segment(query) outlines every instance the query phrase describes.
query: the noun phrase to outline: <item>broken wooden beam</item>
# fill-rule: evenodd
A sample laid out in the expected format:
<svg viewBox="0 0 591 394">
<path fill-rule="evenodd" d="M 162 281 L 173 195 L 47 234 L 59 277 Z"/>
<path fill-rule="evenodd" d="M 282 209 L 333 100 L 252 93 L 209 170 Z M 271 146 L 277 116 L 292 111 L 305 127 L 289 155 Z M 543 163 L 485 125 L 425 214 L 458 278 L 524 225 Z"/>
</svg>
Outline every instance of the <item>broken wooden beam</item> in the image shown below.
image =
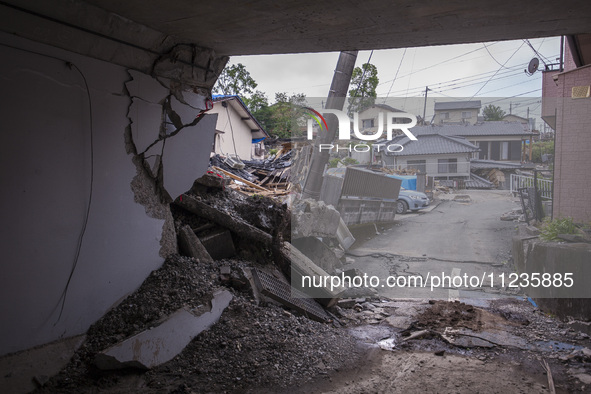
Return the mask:
<svg viewBox="0 0 591 394">
<path fill-rule="evenodd" d="M 226 228 L 238 234 L 242 237 L 267 244 L 271 244 L 273 239 L 271 235 L 249 224 L 238 218 L 233 217 L 189 195 L 184 194 L 175 200 L 175 204 L 190 212 Z"/>
<path fill-rule="evenodd" d="M 185 225 L 180 228 L 179 233 L 179 246 L 182 253 L 188 256 L 195 258 L 200 261 L 207 262 L 213 262 L 212 258 L 204 246 L 196 235 L 193 231 L 188 225 Z"/>
<path fill-rule="evenodd" d="M 245 179 L 235 175 L 230 172 L 227 171 L 215 166 L 211 167 L 217 171 L 221 172 L 231 178 L 238 181 L 243 183 L 249 186 L 262 191 L 267 191 L 269 190 L 256 184 Z"/>
</svg>

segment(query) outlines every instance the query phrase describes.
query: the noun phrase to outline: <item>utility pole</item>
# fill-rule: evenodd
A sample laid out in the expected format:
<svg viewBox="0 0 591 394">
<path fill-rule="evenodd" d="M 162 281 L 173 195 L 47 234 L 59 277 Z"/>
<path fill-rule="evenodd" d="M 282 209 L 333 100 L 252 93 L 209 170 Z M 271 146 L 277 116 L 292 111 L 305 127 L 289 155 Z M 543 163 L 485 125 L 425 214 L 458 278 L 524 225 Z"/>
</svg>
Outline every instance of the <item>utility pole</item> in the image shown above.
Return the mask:
<svg viewBox="0 0 591 394">
<path fill-rule="evenodd" d="M 426 123 L 425 119 L 426 115 L 426 109 L 427 99 L 428 91 L 430 90 L 427 85 L 425 91 L 424 109 L 423 116 L 423 120 L 422 122 L 424 126 Z"/>
<path fill-rule="evenodd" d="M 302 198 L 312 198 L 317 200 L 319 198 L 323 179 L 324 169 L 329 160 L 330 154 L 325 150 L 321 152 L 319 148 L 320 144 L 332 144 L 335 138 L 338 122 L 335 116 L 330 116 L 327 120 L 328 130 L 324 133 L 319 133 L 312 155 L 310 168 L 302 194 Z M 334 74 L 325 107 L 325 109 L 332 109 L 341 110 L 343 109 L 356 59 L 359 51 L 343 51 L 340 54 Z"/>
</svg>

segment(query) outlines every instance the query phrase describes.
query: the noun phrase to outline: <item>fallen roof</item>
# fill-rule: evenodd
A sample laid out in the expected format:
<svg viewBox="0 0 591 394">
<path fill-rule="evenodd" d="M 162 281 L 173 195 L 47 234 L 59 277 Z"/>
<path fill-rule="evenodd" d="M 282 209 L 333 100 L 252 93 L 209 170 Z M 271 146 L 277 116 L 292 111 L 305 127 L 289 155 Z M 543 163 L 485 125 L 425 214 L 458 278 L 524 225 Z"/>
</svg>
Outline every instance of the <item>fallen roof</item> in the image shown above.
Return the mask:
<svg viewBox="0 0 591 394">
<path fill-rule="evenodd" d="M 390 144 L 399 144 L 405 148 L 399 152 L 391 152 L 384 150 L 385 154 L 391 156 L 431 155 L 436 154 L 470 153 L 479 151 L 480 149 L 463 138 L 454 137 L 436 134 L 422 135 L 415 141 L 405 136 L 399 136 L 393 139 Z"/>
<path fill-rule="evenodd" d="M 516 122 L 494 121 L 485 121 L 487 122 L 478 123 L 474 125 L 468 124 L 447 124 L 439 125 L 417 126 L 413 127 L 410 131 L 416 136 L 431 134 L 437 134 L 449 136 L 461 136 L 465 137 L 474 136 L 517 136 L 528 137 L 535 133 L 528 131 L 522 123 Z"/>
<path fill-rule="evenodd" d="M 475 173 L 471 173 L 470 175 L 470 179 L 466 181 L 465 182 L 465 186 L 466 188 L 477 189 L 489 189 L 494 188 L 494 184 L 491 182 L 474 174 Z"/>
<path fill-rule="evenodd" d="M 475 100 L 473 101 L 466 101 L 444 102 L 436 102 L 434 106 L 434 111 L 447 110 L 471 109 L 481 109 L 481 100 Z"/>
</svg>

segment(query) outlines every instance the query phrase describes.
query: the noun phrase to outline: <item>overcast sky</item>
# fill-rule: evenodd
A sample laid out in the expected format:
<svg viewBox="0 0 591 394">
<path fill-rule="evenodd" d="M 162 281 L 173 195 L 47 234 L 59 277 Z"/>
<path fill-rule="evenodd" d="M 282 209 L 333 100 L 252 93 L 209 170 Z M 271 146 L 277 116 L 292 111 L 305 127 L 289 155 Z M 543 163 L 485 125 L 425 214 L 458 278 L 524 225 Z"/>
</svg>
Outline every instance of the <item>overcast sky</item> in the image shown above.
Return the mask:
<svg viewBox="0 0 591 394">
<path fill-rule="evenodd" d="M 483 106 L 492 101 L 508 113 L 511 101 L 513 113 L 525 117 L 528 106 L 531 116 L 539 117 L 541 90 L 541 71 L 529 76 L 524 71 L 532 57 L 540 57 L 540 69 L 544 68 L 544 63 L 555 63 L 560 51 L 560 38 L 546 38 L 529 40 L 533 47 L 541 56 L 537 55 L 523 40 L 414 48 L 370 51 L 360 51 L 357 58 L 357 66 L 367 62 L 371 53 L 371 63 L 377 67 L 380 83 L 377 89 L 378 97 L 415 97 L 405 101 L 402 109 L 418 114 L 422 114 L 425 87 L 432 89 L 427 96 L 435 101 L 451 101 L 450 97 L 468 99 L 474 97 L 482 100 Z M 243 63 L 258 85 L 258 89 L 264 91 L 272 104 L 276 92 L 303 93 L 308 97 L 326 97 L 333 75 L 339 52 L 278 55 L 238 56 L 230 58 L 230 64 Z M 487 97 L 508 98 L 516 97 L 508 100 L 483 99 Z M 433 103 L 427 106 L 427 119 Z"/>
</svg>

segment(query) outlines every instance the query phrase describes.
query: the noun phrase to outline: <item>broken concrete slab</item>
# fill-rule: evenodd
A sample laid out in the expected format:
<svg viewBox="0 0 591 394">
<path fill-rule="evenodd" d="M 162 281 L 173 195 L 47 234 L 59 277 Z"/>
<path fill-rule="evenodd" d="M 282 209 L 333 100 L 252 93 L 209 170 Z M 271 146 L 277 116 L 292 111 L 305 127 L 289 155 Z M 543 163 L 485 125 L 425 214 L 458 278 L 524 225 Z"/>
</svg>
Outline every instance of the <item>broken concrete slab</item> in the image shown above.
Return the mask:
<svg viewBox="0 0 591 394">
<path fill-rule="evenodd" d="M 154 104 L 138 98 L 132 98 L 132 103 L 129 108 L 127 116 L 131 121 L 131 130 L 134 143 L 138 152 L 143 152 L 159 138 L 162 121 L 162 106 L 158 104 Z"/>
<path fill-rule="evenodd" d="M 220 229 L 201 238 L 201 242 L 213 259 L 217 260 L 230 258 L 236 255 L 236 251 L 230 231 L 226 229 Z"/>
<path fill-rule="evenodd" d="M 131 97 L 138 97 L 150 103 L 159 104 L 170 94 L 169 90 L 161 84 L 154 78 L 149 75 L 133 70 L 128 70 L 129 74 L 133 79 L 125 83 L 125 85 Z"/>
<path fill-rule="evenodd" d="M 345 223 L 341 217 L 339 223 L 336 235 L 339 242 L 343 249 L 346 251 L 355 243 L 355 239 Z"/>
<path fill-rule="evenodd" d="M 209 220 L 219 225 L 237 233 L 242 237 L 269 245 L 272 243 L 273 239 L 271 235 L 261 230 L 238 218 L 221 211 L 189 195 L 184 194 L 175 201 L 175 204 L 194 214 Z"/>
<path fill-rule="evenodd" d="M 210 307 L 203 307 L 192 310 L 187 308 L 180 309 L 165 320 L 162 324 L 149 330 L 144 331 L 115 345 L 96 355 L 94 364 L 99 368 L 104 370 L 119 369 L 130 367 L 145 369 L 149 369 L 171 360 L 185 348 L 193 338 L 216 323 L 233 298 L 231 293 L 225 289 L 213 294 Z"/>
<path fill-rule="evenodd" d="M 294 246 L 321 268 L 330 274 L 334 274 L 336 269 L 342 268 L 342 264 L 341 262 L 329 247 L 316 237 L 304 237 L 302 238 L 294 239 L 291 244 Z"/>
<path fill-rule="evenodd" d="M 209 171 L 199 178 L 195 180 L 191 191 L 194 195 L 199 193 L 195 193 L 195 189 L 200 189 L 199 186 L 211 187 L 212 188 L 223 189 L 230 184 L 230 179 L 223 174 L 219 174 L 213 171 Z"/>
<path fill-rule="evenodd" d="M 164 187 L 173 199 L 190 189 L 195 179 L 205 173 L 209 163 L 209 154 L 214 140 L 217 115 L 206 115 L 202 116 L 200 120 L 196 125 L 184 128 L 172 138 L 167 138 L 165 142 L 162 157 Z"/>
<path fill-rule="evenodd" d="M 340 224 L 340 213 L 331 205 L 327 205 L 322 201 L 307 199 L 299 202 L 294 206 L 292 216 L 292 239 L 315 236 L 318 237 L 335 237 Z"/>
<path fill-rule="evenodd" d="M 204 262 L 213 262 L 213 259 L 206 248 L 192 230 L 190 226 L 184 224 L 179 231 L 179 245 L 181 252 L 187 256 L 192 257 Z"/>
</svg>

